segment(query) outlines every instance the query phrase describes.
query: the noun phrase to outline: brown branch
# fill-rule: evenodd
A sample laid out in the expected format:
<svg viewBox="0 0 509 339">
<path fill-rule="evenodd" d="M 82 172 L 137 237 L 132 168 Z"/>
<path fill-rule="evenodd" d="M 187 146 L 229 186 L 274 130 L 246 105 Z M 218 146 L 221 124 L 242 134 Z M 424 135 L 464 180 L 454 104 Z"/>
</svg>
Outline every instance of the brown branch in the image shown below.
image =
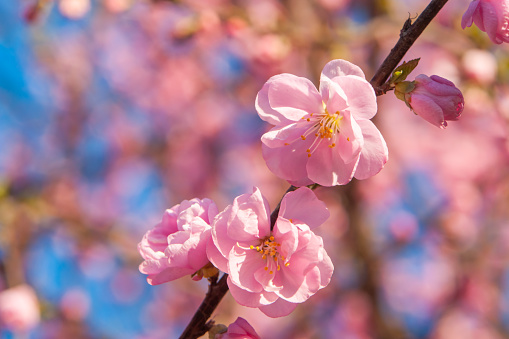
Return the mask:
<svg viewBox="0 0 509 339">
<path fill-rule="evenodd" d="M 386 93 L 388 88 L 384 88 L 384 84 L 391 74 L 393 70 L 397 67 L 406 53 L 424 30 L 447 2 L 449 0 L 432 0 L 429 4 L 412 25 L 408 19 L 400 33 L 400 37 L 396 44 L 372 78 L 370 82 L 374 88 L 377 95 L 381 95 Z"/>
<path fill-rule="evenodd" d="M 220 280 L 212 279 L 207 293 L 203 301 L 179 339 L 194 339 L 199 337 L 208 332 L 213 325 L 213 322 L 206 322 L 210 317 L 228 290 L 227 280 L 228 274 L 224 274 Z"/>
</svg>

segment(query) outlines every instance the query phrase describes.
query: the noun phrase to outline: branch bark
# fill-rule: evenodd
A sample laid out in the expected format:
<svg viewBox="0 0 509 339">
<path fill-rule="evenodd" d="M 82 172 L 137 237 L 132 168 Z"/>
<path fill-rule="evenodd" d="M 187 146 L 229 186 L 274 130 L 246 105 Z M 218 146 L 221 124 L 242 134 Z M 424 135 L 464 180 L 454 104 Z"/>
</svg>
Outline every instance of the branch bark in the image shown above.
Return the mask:
<svg viewBox="0 0 509 339">
<path fill-rule="evenodd" d="M 377 95 L 383 95 L 383 85 L 400 62 L 406 53 L 428 25 L 448 1 L 449 0 L 432 0 L 413 24 L 409 24 L 409 18 L 406 22 L 400 34 L 400 37 L 396 44 L 372 78 L 370 82 L 374 88 Z"/>
</svg>

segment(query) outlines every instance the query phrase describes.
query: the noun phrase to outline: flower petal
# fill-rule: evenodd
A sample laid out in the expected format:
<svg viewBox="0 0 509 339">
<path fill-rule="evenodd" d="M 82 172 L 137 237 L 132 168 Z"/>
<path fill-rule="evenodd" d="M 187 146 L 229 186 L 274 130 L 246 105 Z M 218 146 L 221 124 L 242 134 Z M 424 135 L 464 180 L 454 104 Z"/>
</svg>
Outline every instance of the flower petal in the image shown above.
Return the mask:
<svg viewBox="0 0 509 339">
<path fill-rule="evenodd" d="M 295 191 L 287 193 L 282 199 L 280 209 L 279 216 L 289 219 L 297 220 L 307 225 L 312 229 L 319 226 L 329 218 L 330 214 L 324 202 L 318 199 L 313 191 L 306 187 L 301 187 Z"/>
<path fill-rule="evenodd" d="M 463 13 L 461 24 L 462 29 L 464 29 L 471 26 L 473 22 L 473 16 L 480 2 L 480 0 L 475 0 L 470 3 L 468 8 L 464 14 Z"/>
<path fill-rule="evenodd" d="M 274 302 L 269 305 L 259 307 L 260 310 L 266 315 L 273 318 L 281 317 L 286 316 L 293 312 L 293 311 L 297 306 L 297 304 L 289 302 L 286 301 L 280 298 Z"/>
<path fill-rule="evenodd" d="M 319 147 L 312 155 L 312 161 L 308 161 L 306 168 L 309 178 L 313 181 L 323 186 L 329 186 L 342 185 L 348 183 L 352 178 L 360 157 L 360 156 L 354 161 L 347 163 L 345 163 L 337 151 L 328 147 Z"/>
<path fill-rule="evenodd" d="M 222 256 L 226 258 L 229 254 L 231 250 L 235 245 L 236 241 L 232 239 L 228 236 L 228 221 L 232 212 L 232 205 L 229 205 L 224 211 L 218 214 L 214 220 L 212 230 L 212 237 L 215 247 L 218 249 Z M 220 269 L 226 272 L 227 270 Z"/>
<path fill-rule="evenodd" d="M 332 79 L 332 81 L 341 87 L 347 97 L 349 109 L 355 119 L 371 119 L 377 112 L 377 108 L 376 95 L 371 84 L 364 79 L 356 76 L 346 76 L 344 77 L 337 77 Z"/>
<path fill-rule="evenodd" d="M 412 94 L 409 102 L 414 112 L 430 123 L 440 128 L 444 128 L 448 125 L 445 121 L 443 111 L 440 106 L 436 104 L 433 100 L 428 97 L 424 95 L 416 94 Z M 419 108 L 415 111 L 414 107 Z"/>
<path fill-rule="evenodd" d="M 321 79 L 326 78 L 331 79 L 335 77 L 340 76 L 354 75 L 360 77 L 364 79 L 365 76 L 361 68 L 358 66 L 345 60 L 340 59 L 336 59 L 327 63 L 324 67 L 321 74 Z"/>
<path fill-rule="evenodd" d="M 210 261 L 215 267 L 224 272 L 228 272 L 227 260 L 221 253 L 218 249 L 214 243 L 214 242 L 211 236 L 207 244 L 206 253 L 207 251 L 207 256 Z"/>
<path fill-rule="evenodd" d="M 232 207 L 231 213 L 228 220 L 228 236 L 237 241 L 246 241 L 250 242 L 264 237 L 270 233 L 270 224 L 269 220 L 270 216 L 270 208 L 267 201 L 262 195 L 259 189 L 255 187 L 252 194 L 244 194 L 235 198 Z"/>
<path fill-rule="evenodd" d="M 273 125 L 277 126 L 282 124 L 284 125 L 292 122 L 286 118 L 279 112 L 273 109 L 270 105 L 268 93 L 269 93 L 270 82 L 266 82 L 260 91 L 259 91 L 255 100 L 255 107 L 261 119 Z"/>
<path fill-rule="evenodd" d="M 254 250 L 247 249 L 247 250 L 235 246 L 232 250 L 228 257 L 228 269 L 229 277 L 234 284 L 250 292 L 254 292 L 258 293 L 262 291 L 263 287 L 256 279 L 254 273 L 260 269 L 264 269 L 266 260 L 263 260 L 260 254 Z"/>
<path fill-rule="evenodd" d="M 300 119 L 305 115 L 309 113 L 317 113 L 323 111 L 322 98 L 316 88 L 310 80 L 290 74 L 281 74 L 272 77 L 269 81 L 268 96 L 271 108 L 279 112 L 284 117 L 289 120 L 296 121 Z"/>
<path fill-rule="evenodd" d="M 272 303 L 276 301 L 279 297 L 275 293 L 271 292 L 262 291 L 261 293 L 256 293 L 247 291 L 237 286 L 230 278 L 229 275 L 227 281 L 230 292 L 232 296 L 240 305 L 250 307 L 261 307 Z"/>
<path fill-rule="evenodd" d="M 364 145 L 360 155 L 359 163 L 355 172 L 355 178 L 362 180 L 362 179 L 366 179 L 378 173 L 384 166 L 388 159 L 388 148 L 382 135 L 373 123 L 369 120 L 359 120 L 358 123 L 362 131 L 364 140 Z"/>
<path fill-rule="evenodd" d="M 147 282 L 151 285 L 157 285 L 184 277 L 184 276 L 194 274 L 195 270 L 188 268 L 173 267 L 162 270 L 156 274 L 149 274 L 147 277 Z M 140 265 L 140 272 L 146 274 L 145 272 L 150 269 L 147 267 L 143 267 L 141 266 L 149 262 L 145 262 Z"/>
<path fill-rule="evenodd" d="M 291 181 L 296 181 L 303 180 L 304 184 L 305 185 L 314 183 L 312 181 L 307 179 L 306 164 L 308 160 L 308 156 L 306 151 L 313 141 L 310 137 L 305 140 L 299 140 L 287 146 L 275 148 L 270 148 L 264 144 L 262 144 L 262 153 L 268 167 L 274 174 L 281 178 Z"/>
</svg>

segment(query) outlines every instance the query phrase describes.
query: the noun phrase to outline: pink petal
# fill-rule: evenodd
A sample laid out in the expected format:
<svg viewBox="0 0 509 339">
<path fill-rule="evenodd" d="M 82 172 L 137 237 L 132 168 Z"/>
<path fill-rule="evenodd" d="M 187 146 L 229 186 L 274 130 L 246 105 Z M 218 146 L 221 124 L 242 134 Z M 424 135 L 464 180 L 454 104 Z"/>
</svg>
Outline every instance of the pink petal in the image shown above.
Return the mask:
<svg viewBox="0 0 509 339">
<path fill-rule="evenodd" d="M 195 270 L 187 268 L 182 268 L 177 267 L 173 268 L 168 268 L 164 270 L 157 274 L 150 275 L 150 273 L 147 277 L 147 282 L 151 285 L 157 285 L 184 277 L 184 276 L 194 274 Z M 141 265 L 140 270 L 141 272 Z"/>
<path fill-rule="evenodd" d="M 277 176 L 284 179 L 294 181 L 302 180 L 310 184 L 314 183 L 307 180 L 306 164 L 308 160 L 306 149 L 312 144 L 312 138 L 308 138 L 305 140 L 299 140 L 287 146 L 276 148 L 270 148 L 264 144 L 262 144 L 262 151 L 263 157 L 269 169 Z"/>
<path fill-rule="evenodd" d="M 322 95 L 323 100 L 326 104 L 327 109 L 329 113 L 333 113 L 337 111 L 343 111 L 349 107 L 348 100 L 347 96 L 342 87 L 335 82 L 327 79 L 327 80 L 321 82 L 320 88 Z"/>
<path fill-rule="evenodd" d="M 212 232 L 212 238 L 215 246 L 218 249 L 222 256 L 226 258 L 229 254 L 232 248 L 236 245 L 236 241 L 230 238 L 228 234 L 228 221 L 232 212 L 232 205 L 229 205 L 224 211 L 218 214 L 213 223 Z M 228 270 L 222 270 L 226 272 Z"/>
<path fill-rule="evenodd" d="M 207 257 L 206 247 L 208 242 L 211 237 L 211 229 L 205 231 L 198 235 L 198 241 L 194 244 L 192 249 L 188 253 L 188 265 L 197 271 L 207 264 L 209 260 Z"/>
<path fill-rule="evenodd" d="M 317 113 L 323 111 L 322 98 L 313 84 L 310 80 L 290 74 L 281 74 L 272 77 L 268 82 L 270 85 L 268 91 L 268 96 L 271 108 L 279 112 L 287 119 L 297 121 L 305 115 L 309 113 Z"/>
<path fill-rule="evenodd" d="M 247 251 L 236 246 L 231 252 L 228 258 L 228 268 L 229 278 L 232 282 L 246 291 L 259 293 L 263 290 L 263 286 L 256 280 L 254 273 L 259 270 L 264 268 L 267 261 L 262 259 L 262 255 L 254 250 L 247 249 Z"/>
<path fill-rule="evenodd" d="M 322 258 L 317 265 L 318 270 L 319 268 L 320 274 L 320 288 L 323 288 L 329 284 L 333 273 L 334 267 L 332 262 L 330 258 L 323 247 L 322 246 L 321 252 L 321 256 Z"/>
<path fill-rule="evenodd" d="M 347 76 L 345 77 L 337 77 L 332 79 L 332 81 L 338 84 L 343 89 L 348 101 L 349 110 L 352 114 L 354 119 L 370 119 L 377 113 L 377 107 L 376 96 L 373 88 L 369 82 L 356 76 Z"/>
<path fill-rule="evenodd" d="M 239 287 L 231 280 L 229 275 L 227 282 L 228 284 L 229 290 L 232 296 L 240 305 L 250 307 L 259 307 L 270 304 L 276 301 L 279 297 L 275 293 L 263 291 L 259 293 L 255 293 L 247 291 Z"/>
<path fill-rule="evenodd" d="M 362 180 L 362 179 L 366 179 L 378 173 L 384 166 L 388 159 L 388 148 L 380 132 L 372 122 L 368 120 L 359 120 L 358 123 L 362 131 L 364 139 L 364 144 L 360 156 L 359 163 L 355 172 L 355 178 Z"/>
<path fill-rule="evenodd" d="M 473 22 L 473 15 L 476 10 L 478 6 L 480 1 L 476 0 L 471 2 L 468 8 L 465 13 L 464 13 L 462 18 L 461 25 L 462 29 L 464 29 L 471 26 Z"/>
<path fill-rule="evenodd" d="M 207 244 L 206 253 L 207 251 L 207 256 L 209 260 L 215 267 L 224 272 L 228 272 L 227 260 L 221 253 L 216 246 L 212 238 L 210 238 Z"/>
<path fill-rule="evenodd" d="M 349 163 L 353 161 L 357 161 L 359 155 L 363 147 L 364 143 L 362 131 L 360 127 L 356 121 L 351 114 L 350 110 L 343 111 L 343 119 L 341 122 L 340 130 L 340 134 L 336 138 L 336 146 L 334 149 L 338 152 L 342 159 L 345 163 Z M 322 147 L 327 147 L 329 146 L 324 144 Z"/>
<path fill-rule="evenodd" d="M 500 25 L 498 16 L 495 7 L 490 3 L 486 1 L 482 3 L 482 19 L 483 17 L 482 23 L 484 26 L 485 31 L 488 35 L 491 41 L 497 44 L 501 44 L 503 41 L 499 37 L 499 27 Z M 498 0 L 501 1 L 503 0 Z"/>
<path fill-rule="evenodd" d="M 244 319 L 240 317 L 238 317 L 235 321 L 235 322 L 229 325 L 228 328 L 228 333 L 231 337 L 233 335 L 237 335 L 241 336 L 237 339 L 247 339 L 246 335 L 248 335 L 250 339 L 260 339 L 260 338 L 253 327 Z"/>
<path fill-rule="evenodd" d="M 275 293 L 281 298 L 292 303 L 302 303 L 308 299 L 320 289 L 320 281 L 321 277 L 319 269 L 315 267 L 308 271 L 305 276 L 293 274 L 290 270 L 285 269 L 282 275 L 284 276 L 283 289 Z"/>
<path fill-rule="evenodd" d="M 271 148 L 282 147 L 287 147 L 290 145 L 285 145 L 285 143 L 291 144 L 295 142 L 300 143 L 302 142 L 301 137 L 312 125 L 309 123 L 298 122 L 272 128 L 269 132 L 263 134 L 261 139 L 263 144 Z"/>
<path fill-rule="evenodd" d="M 313 154 L 306 167 L 309 178 L 315 182 L 323 186 L 329 186 L 342 185 L 348 183 L 352 178 L 358 162 L 358 158 L 356 161 L 352 161 L 346 164 L 336 150 L 328 147 L 319 147 Z"/>
<path fill-rule="evenodd" d="M 361 68 L 358 66 L 345 60 L 340 59 L 336 59 L 329 62 L 325 65 L 322 71 L 321 75 L 321 79 L 325 77 L 331 79 L 335 77 L 340 76 L 354 75 L 360 77 L 364 79 L 365 76 Z"/>
<path fill-rule="evenodd" d="M 282 217 L 278 217 L 275 224 L 274 231 L 274 236 L 277 242 L 281 243 L 281 255 L 288 258 L 297 250 L 298 242 L 298 230 L 295 225 L 288 220 Z"/>
<path fill-rule="evenodd" d="M 258 93 L 255 102 L 255 107 L 261 119 L 273 125 L 284 125 L 292 122 L 286 118 L 279 112 L 271 108 L 269 101 L 268 93 L 269 93 L 270 82 L 266 82 L 262 88 Z"/>
<path fill-rule="evenodd" d="M 231 214 L 228 221 L 228 236 L 237 241 L 246 241 L 251 242 L 264 237 L 270 233 L 270 224 L 269 220 L 270 216 L 270 208 L 267 201 L 262 195 L 259 189 L 255 187 L 252 194 L 244 194 L 235 198 L 234 202 L 232 206 Z"/>
<path fill-rule="evenodd" d="M 286 316 L 293 312 L 293 311 L 297 306 L 297 304 L 291 303 L 279 298 L 273 303 L 269 305 L 259 307 L 260 311 L 261 311 L 266 315 L 273 318 L 281 317 Z"/>
<path fill-rule="evenodd" d="M 267 260 L 265 265 L 254 272 L 254 278 L 262 285 L 264 290 L 268 292 L 275 292 L 281 290 L 282 286 L 273 283 L 275 277 L 278 273 L 276 264 L 274 260 Z"/>
<path fill-rule="evenodd" d="M 295 191 L 287 193 L 282 200 L 281 203 L 279 215 L 287 219 L 297 220 L 307 225 L 312 229 L 319 226 L 329 218 L 330 214 L 324 202 L 320 201 L 316 196 L 313 191 L 306 187 L 301 187 Z"/>
<path fill-rule="evenodd" d="M 436 126 L 441 128 L 445 128 L 446 124 L 444 119 L 444 115 L 442 109 L 431 99 L 424 95 L 415 94 L 411 95 L 410 104 L 413 108 L 415 107 L 419 109 L 413 111 L 427 121 Z"/>
</svg>

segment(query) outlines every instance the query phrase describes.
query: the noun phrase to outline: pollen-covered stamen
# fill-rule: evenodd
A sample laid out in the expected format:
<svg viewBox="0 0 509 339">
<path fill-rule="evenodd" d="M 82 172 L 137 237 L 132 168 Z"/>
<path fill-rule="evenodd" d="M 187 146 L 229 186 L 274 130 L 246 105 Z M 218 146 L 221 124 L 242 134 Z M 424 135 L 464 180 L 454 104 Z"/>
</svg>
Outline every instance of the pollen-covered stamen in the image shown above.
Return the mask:
<svg viewBox="0 0 509 339">
<path fill-rule="evenodd" d="M 308 140 L 307 139 L 310 135 L 314 135 L 315 138 L 312 143 L 306 151 L 309 158 L 322 142 L 325 139 L 327 139 L 328 147 L 333 148 L 336 146 L 337 135 L 340 134 L 340 127 L 343 116 L 339 110 L 332 114 L 329 113 L 324 102 L 324 110 L 319 113 L 312 113 L 305 116 L 300 119 L 296 124 L 303 124 L 310 125 L 302 135 L 292 140 L 286 141 L 283 145 L 287 146 L 295 142 Z"/>
<path fill-rule="evenodd" d="M 274 273 L 271 269 L 269 272 L 269 262 L 268 260 L 273 259 L 275 264 L 278 272 L 281 268 L 280 262 L 283 263 L 286 267 L 290 264 L 285 262 L 285 258 L 279 254 L 278 248 L 280 248 L 281 244 L 275 241 L 274 236 L 270 235 L 272 236 L 266 237 L 268 238 L 261 239 L 259 246 L 250 245 L 250 249 L 255 250 L 262 255 L 262 259 L 267 260 L 267 265 L 264 269 L 270 274 Z"/>
</svg>

